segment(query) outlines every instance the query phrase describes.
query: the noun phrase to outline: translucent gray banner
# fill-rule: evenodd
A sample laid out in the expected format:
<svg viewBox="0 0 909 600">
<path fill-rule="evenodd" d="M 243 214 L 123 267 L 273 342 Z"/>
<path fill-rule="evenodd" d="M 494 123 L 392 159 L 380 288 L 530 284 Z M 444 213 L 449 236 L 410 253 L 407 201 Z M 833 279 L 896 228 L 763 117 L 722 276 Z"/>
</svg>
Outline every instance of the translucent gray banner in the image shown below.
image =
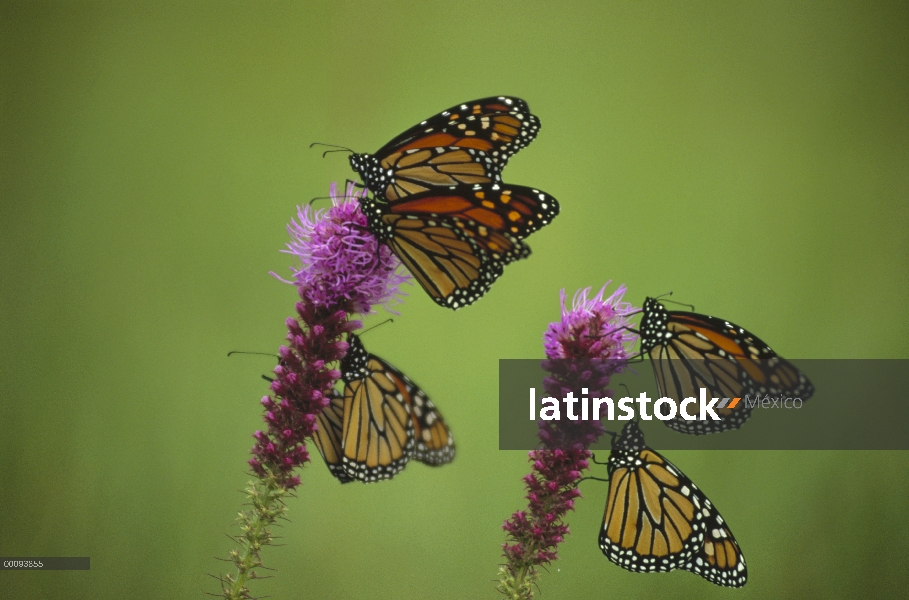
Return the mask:
<svg viewBox="0 0 909 600">
<path fill-rule="evenodd" d="M 607 404 L 600 403 L 603 427 L 614 432 L 620 431 L 626 420 L 620 420 L 619 400 L 624 397 L 632 398 L 635 416 L 645 433 L 648 445 L 657 449 L 778 450 L 909 450 L 909 359 L 807 359 L 788 361 L 809 379 L 813 392 L 809 399 L 796 402 L 792 394 L 764 394 L 740 398 L 732 410 L 733 398 L 717 393 L 716 409 L 725 402 L 727 415 L 742 416 L 742 409 L 750 413 L 738 429 L 703 435 L 680 434 L 653 416 L 654 401 L 660 398 L 651 361 L 633 363 L 621 374 L 612 376 L 609 387 L 614 406 L 613 420 L 607 420 Z M 540 360 L 502 359 L 499 368 L 499 448 L 505 450 L 529 450 L 539 447 L 538 424 L 543 397 L 553 396 L 544 390 L 543 380 L 551 374 L 542 368 Z M 664 373 L 710 372 L 709 365 L 683 361 L 663 361 Z M 559 397 L 561 419 L 568 425 L 569 403 L 574 416 L 581 418 L 582 402 L 567 403 Z M 575 398 L 588 397 L 588 418 L 593 419 L 594 397 L 607 395 L 573 390 Z M 647 405 L 651 420 L 644 420 L 639 417 L 641 405 L 637 400 L 643 392 L 652 401 Z M 535 390 L 537 421 L 530 418 L 530 388 Z M 591 449 L 608 449 L 612 438 L 605 434 Z M 755 372 L 760 368 L 773 375 L 773 365 L 759 362 L 748 366 Z M 689 403 L 688 414 L 699 414 L 699 403 Z M 664 403 L 662 415 L 669 414 Z"/>
</svg>

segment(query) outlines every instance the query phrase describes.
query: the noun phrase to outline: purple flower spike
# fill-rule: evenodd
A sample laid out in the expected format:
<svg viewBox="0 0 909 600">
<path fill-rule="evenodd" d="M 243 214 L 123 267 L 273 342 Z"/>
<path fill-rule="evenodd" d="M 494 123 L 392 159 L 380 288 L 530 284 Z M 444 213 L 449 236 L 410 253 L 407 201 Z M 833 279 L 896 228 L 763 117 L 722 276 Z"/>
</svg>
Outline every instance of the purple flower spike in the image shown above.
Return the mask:
<svg viewBox="0 0 909 600">
<path fill-rule="evenodd" d="M 581 495 L 576 485 L 588 467 L 591 453 L 588 449 L 604 432 L 601 422 L 567 421 L 540 421 L 540 448 L 529 453 L 532 470 L 524 479 L 528 509 L 515 513 L 503 526 L 509 541 L 502 546 L 507 563 L 500 570 L 499 591 L 510 599 L 531 599 L 539 574 L 539 567 L 558 559 L 557 548 L 570 531 L 562 520 Z M 628 317 L 637 310 L 622 299 L 626 290 L 624 284 L 604 300 L 607 283 L 593 298 L 588 298 L 590 287 L 575 292 L 571 309 L 565 306 L 565 290 L 561 292 L 562 320 L 550 324 L 544 335 L 544 346 L 547 358 L 543 365 L 551 374 L 543 381 L 548 395 L 562 398 L 570 391 L 578 392 L 586 386 L 591 394 L 605 393 L 611 376 L 624 368 L 637 336 L 630 331 Z"/>
<path fill-rule="evenodd" d="M 344 357 L 349 346 L 342 336 L 362 326 L 353 316 L 370 313 L 374 305 L 390 306 L 400 301 L 400 286 L 410 278 L 401 271 L 401 263 L 371 232 L 357 200 L 362 195 L 350 184 L 344 197 L 338 195 L 336 185 L 331 186 L 332 207 L 325 211 L 313 211 L 308 205 L 298 209 L 297 218 L 288 225 L 291 241 L 284 252 L 295 255 L 300 261 L 300 268 L 293 268 L 293 282 L 301 299 L 296 305 L 296 316 L 286 319 L 288 345 L 279 348 L 279 360 L 271 386 L 272 396 L 261 399 L 267 430 L 255 432 L 249 467 L 259 478 L 245 489 L 252 508 L 240 513 L 240 549 L 230 553 L 237 573 L 222 576 L 222 596 L 231 600 L 253 597 L 246 584 L 257 576 L 256 571 L 262 564 L 260 553 L 263 547 L 272 543 L 271 526 L 287 512 L 283 498 L 301 484 L 300 477 L 293 472 L 311 460 L 304 441 L 316 431 L 318 416 L 330 402 L 333 387 L 341 373 L 330 366 Z"/>
<path fill-rule="evenodd" d="M 625 361 L 628 357 L 628 350 L 637 339 L 637 335 L 629 331 L 628 316 L 638 311 L 630 303 L 621 301 L 627 289 L 622 284 L 604 301 L 603 296 L 610 281 L 591 299 L 587 297 L 592 288 L 585 288 L 577 291 L 574 296 L 571 311 L 565 305 L 565 289 L 560 292 L 562 319 L 550 325 L 544 335 L 544 346 L 547 357 L 552 360 L 576 358 L 614 360 Z"/>
<path fill-rule="evenodd" d="M 293 269 L 293 282 L 302 300 L 296 304 L 296 316 L 286 319 L 288 345 L 279 349 L 280 362 L 274 371 L 276 376 L 270 387 L 275 399 L 263 399 L 267 432 L 257 434 L 250 466 L 259 477 L 272 477 L 289 490 L 299 484 L 299 478 L 291 474 L 310 459 L 303 440 L 312 436 L 317 424 L 317 417 L 330 401 L 331 389 L 341 374 L 329 365 L 344 358 L 348 345 L 341 336 L 360 327 L 360 321 L 351 319 L 352 315 L 369 313 L 374 305 L 389 306 L 400 301 L 400 285 L 409 280 L 397 258 L 370 231 L 357 199 L 365 194 L 349 184 L 345 195 L 340 196 L 334 183 L 330 191 L 333 206 L 327 210 L 313 211 L 310 206 L 299 207 L 296 219 L 287 226 L 291 241 L 284 252 L 294 255 L 300 260 L 300 267 Z"/>
<path fill-rule="evenodd" d="M 302 267 L 293 269 L 293 283 L 300 291 L 301 298 L 317 307 L 340 306 L 352 313 L 368 314 L 374 304 L 384 305 L 387 309 L 401 301 L 401 285 L 410 280 L 410 275 L 405 273 L 400 262 L 387 246 L 381 243 L 370 233 L 366 216 L 362 213 L 357 199 L 365 195 L 367 190 L 359 191 L 349 182 L 345 196 L 338 195 L 336 184 L 332 184 L 330 191 L 333 206 L 327 210 L 313 210 L 308 204 L 299 208 L 297 218 L 287 226 L 292 240 L 284 251 L 299 258 Z"/>
</svg>

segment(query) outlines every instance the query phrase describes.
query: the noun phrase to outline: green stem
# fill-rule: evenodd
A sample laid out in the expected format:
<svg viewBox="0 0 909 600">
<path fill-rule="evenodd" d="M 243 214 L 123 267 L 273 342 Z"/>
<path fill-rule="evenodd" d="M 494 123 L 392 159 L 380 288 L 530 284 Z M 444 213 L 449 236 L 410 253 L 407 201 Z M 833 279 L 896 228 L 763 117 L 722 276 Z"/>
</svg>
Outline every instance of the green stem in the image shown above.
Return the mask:
<svg viewBox="0 0 909 600">
<path fill-rule="evenodd" d="M 497 588 L 500 593 L 509 600 L 532 600 L 533 596 L 533 587 L 538 577 L 537 570 L 525 562 L 516 572 L 511 565 L 506 565 L 500 568 L 500 582 Z"/>
<path fill-rule="evenodd" d="M 240 545 L 240 549 L 232 550 L 229 555 L 236 567 L 236 573 L 224 575 L 222 581 L 222 596 L 230 600 L 249 600 L 253 597 L 246 585 L 248 581 L 258 578 L 255 569 L 262 566 L 260 553 L 263 547 L 272 543 L 271 525 L 287 511 L 283 499 L 288 492 L 278 481 L 273 474 L 269 474 L 257 481 L 250 481 L 245 491 L 252 505 L 251 509 L 240 513 L 237 520 L 240 526 L 241 534 L 237 540 Z"/>
</svg>

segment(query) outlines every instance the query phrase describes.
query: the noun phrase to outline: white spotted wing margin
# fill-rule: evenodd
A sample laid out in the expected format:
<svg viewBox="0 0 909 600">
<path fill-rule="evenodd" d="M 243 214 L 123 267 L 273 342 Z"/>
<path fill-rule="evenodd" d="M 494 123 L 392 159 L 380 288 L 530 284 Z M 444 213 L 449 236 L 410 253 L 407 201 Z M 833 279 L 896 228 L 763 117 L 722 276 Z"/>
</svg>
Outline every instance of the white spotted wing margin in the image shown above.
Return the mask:
<svg viewBox="0 0 909 600">
<path fill-rule="evenodd" d="M 705 538 L 703 549 L 682 568 L 698 575 L 717 585 L 728 587 L 743 587 L 747 581 L 747 568 L 744 557 L 738 544 L 719 512 L 707 498 L 704 512 Z"/>
<path fill-rule="evenodd" d="M 424 392 L 404 376 L 405 381 L 413 386 L 414 392 L 412 396 L 411 409 L 414 427 L 415 444 L 413 459 L 429 466 L 440 466 L 452 462 L 455 456 L 455 447 L 452 434 L 438 410 Z"/>
<path fill-rule="evenodd" d="M 530 249 L 522 241 L 509 234 L 484 230 L 474 223 L 453 217 L 438 218 L 407 215 L 386 214 L 382 219 L 391 234 L 386 242 L 433 300 L 439 305 L 455 310 L 471 304 L 484 295 L 502 274 L 506 264 L 529 257 Z M 492 248 L 486 249 L 491 242 Z"/>
</svg>

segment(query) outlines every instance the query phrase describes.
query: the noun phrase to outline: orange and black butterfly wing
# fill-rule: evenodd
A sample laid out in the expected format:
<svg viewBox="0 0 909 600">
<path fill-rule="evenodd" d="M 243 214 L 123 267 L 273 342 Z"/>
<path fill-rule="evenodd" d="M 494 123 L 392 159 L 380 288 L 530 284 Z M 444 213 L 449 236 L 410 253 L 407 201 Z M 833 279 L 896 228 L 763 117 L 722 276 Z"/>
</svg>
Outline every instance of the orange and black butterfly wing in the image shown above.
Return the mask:
<svg viewBox="0 0 909 600">
<path fill-rule="evenodd" d="M 463 222 L 472 224 L 482 234 L 477 238 L 482 240 L 488 232 L 511 236 L 518 239 L 524 239 L 552 221 L 559 213 L 560 207 L 557 200 L 545 192 L 529 187 L 502 183 L 489 185 L 457 186 L 418 194 L 399 201 L 387 203 L 387 213 L 435 218 L 457 218 Z"/>
<path fill-rule="evenodd" d="M 411 456 L 415 446 L 413 422 L 409 403 L 414 390 L 393 367 L 372 354 L 367 354 L 358 337 L 351 335 L 347 354 L 342 362 L 342 377 L 345 381 L 341 444 L 342 465 L 348 475 L 360 481 L 369 483 L 392 478 L 404 468 Z"/>
<path fill-rule="evenodd" d="M 438 466 L 449 463 L 454 459 L 455 447 L 452 434 L 438 410 L 425 393 L 402 374 L 402 378 L 410 384 L 414 391 L 411 398 L 411 411 L 414 429 L 415 447 L 413 455 L 414 459 L 431 466 Z"/>
<path fill-rule="evenodd" d="M 318 427 L 313 436 L 313 440 L 330 471 L 341 483 L 348 483 L 355 479 L 348 474 L 343 464 L 341 440 L 343 432 L 344 396 L 333 391 L 330 402 L 317 417 Z"/>
<path fill-rule="evenodd" d="M 510 156 L 529 144 L 536 137 L 540 127 L 539 119 L 531 113 L 526 101 L 516 97 L 496 96 L 458 104 L 427 119 L 398 135 L 377 151 L 375 155 L 381 157 L 397 152 L 421 148 L 444 147 L 459 147 L 472 148 L 492 154 L 496 152 Z"/>
<path fill-rule="evenodd" d="M 380 161 L 370 155 L 352 155 L 351 161 L 363 179 L 367 188 L 377 196 L 392 202 L 435 189 L 465 184 L 489 184 L 501 180 L 498 168 L 484 153 L 470 148 L 450 147 L 420 148 L 403 152 L 397 152 Z"/>
<path fill-rule="evenodd" d="M 360 202 L 371 232 L 397 255 L 431 297 L 440 305 L 455 309 L 470 304 L 486 293 L 492 284 L 502 273 L 505 265 L 530 256 L 530 250 L 522 240 L 558 215 L 559 205 L 555 198 L 541 191 L 523 186 L 493 184 L 486 186 L 460 186 L 418 194 L 394 203 L 384 202 L 376 198 L 362 198 Z"/>
<path fill-rule="evenodd" d="M 694 350 L 703 349 L 703 355 L 713 360 L 726 359 L 738 365 L 739 384 L 745 393 L 758 394 L 794 394 L 807 401 L 813 394 L 814 388 L 810 381 L 792 364 L 779 356 L 764 342 L 754 334 L 726 320 L 700 314 L 683 312 L 671 312 L 671 323 L 678 332 L 677 338 L 686 346 Z"/>
<path fill-rule="evenodd" d="M 744 557 L 738 544 L 725 521 L 710 501 L 706 500 L 706 515 L 704 519 L 705 531 L 704 545 L 697 555 L 686 564 L 682 568 L 698 575 L 717 585 L 728 587 L 743 587 L 747 581 L 747 569 Z"/>
<path fill-rule="evenodd" d="M 642 351 L 650 356 L 661 394 L 680 401 L 688 397 L 698 397 L 700 388 L 704 387 L 713 398 L 753 398 L 760 395 L 799 397 L 803 400 L 810 398 L 814 391 L 813 385 L 796 367 L 776 354 L 767 344 L 745 329 L 726 320 L 690 312 L 668 311 L 655 299 L 649 297 L 645 302 L 640 330 Z M 721 420 L 686 420 L 680 416 L 663 422 L 676 431 L 698 435 L 737 429 L 749 418 L 752 410 L 748 403 L 740 401 L 732 408 L 714 409 Z"/>
<path fill-rule="evenodd" d="M 643 435 L 635 422 L 631 420 L 614 441 L 607 467 L 610 475 L 610 485 L 604 519 L 599 538 L 599 546 L 610 561 L 628 570 L 638 572 L 664 572 L 682 568 L 698 554 L 702 547 L 705 535 L 702 513 L 706 499 L 697 487 L 674 465 L 659 454 L 644 445 Z"/>
<path fill-rule="evenodd" d="M 683 342 L 673 340 L 667 344 L 657 346 L 649 352 L 661 396 L 668 396 L 680 402 L 689 397 L 699 398 L 699 388 L 704 387 L 712 397 L 731 399 L 744 396 L 739 378 L 739 366 L 730 360 L 702 357 Z M 684 433 L 700 435 L 738 429 L 751 416 L 752 408 L 740 400 L 733 408 L 713 408 L 721 420 L 687 420 L 680 416 L 662 422 L 672 429 Z"/>
<path fill-rule="evenodd" d="M 529 255 L 530 251 L 521 241 L 508 235 L 490 231 L 484 232 L 457 218 L 435 218 L 388 214 L 382 217 L 383 227 L 387 228 L 386 242 L 433 300 L 442 306 L 455 309 L 471 304 L 485 294 L 502 273 L 506 264 Z M 495 246 L 495 254 L 486 249 Z"/>
<path fill-rule="evenodd" d="M 351 166 L 362 178 L 367 188 L 377 195 L 392 201 L 436 187 L 475 183 L 483 184 L 500 181 L 500 175 L 510 157 L 531 142 L 539 132 L 540 124 L 538 118 L 531 114 L 525 101 L 518 98 L 502 96 L 477 100 L 452 107 L 414 126 L 393 139 L 374 154 L 355 154 L 350 157 Z"/>
<path fill-rule="evenodd" d="M 645 444 L 643 434 L 635 422 L 631 420 L 613 441 L 612 450 L 607 466 L 610 476 L 610 485 L 604 521 L 599 538 L 600 548 L 610 561 L 628 570 L 636 572 L 663 572 L 679 569 L 691 571 L 718 585 L 741 588 L 747 581 L 747 571 L 743 555 L 727 524 L 714 505 L 698 487 L 674 465 Z"/>
</svg>

